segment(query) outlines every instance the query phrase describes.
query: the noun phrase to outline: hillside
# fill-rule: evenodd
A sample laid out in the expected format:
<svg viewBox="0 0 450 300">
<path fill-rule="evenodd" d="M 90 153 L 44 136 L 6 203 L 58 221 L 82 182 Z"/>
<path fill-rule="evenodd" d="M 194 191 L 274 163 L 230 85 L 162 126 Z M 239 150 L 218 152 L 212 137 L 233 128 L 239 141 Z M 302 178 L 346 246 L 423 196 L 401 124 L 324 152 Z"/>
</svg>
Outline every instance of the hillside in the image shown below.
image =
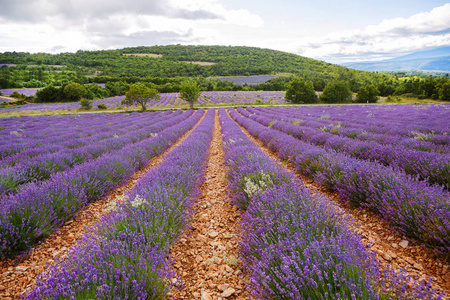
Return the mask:
<svg viewBox="0 0 450 300">
<path fill-rule="evenodd" d="M 297 74 L 312 79 L 319 79 L 323 80 L 336 79 L 364 78 L 372 76 L 368 73 L 350 70 L 345 67 L 335 65 L 289 53 L 267 49 L 251 47 L 217 46 L 192 46 L 172 45 L 168 46 L 136 47 L 113 50 L 91 51 L 79 51 L 75 53 L 68 53 L 54 54 L 40 53 L 34 54 L 10 52 L 0 53 L 0 64 L 55 65 L 63 65 L 84 75 L 100 74 L 105 76 L 122 77 L 150 77 L 201 76 L 205 77 L 216 76 L 241 76 L 286 73 Z"/>
<path fill-rule="evenodd" d="M 431 50 L 415 52 L 410 54 L 391 59 L 378 61 L 368 62 L 349 63 L 341 64 L 344 66 L 354 69 L 368 71 L 410 71 L 414 70 L 421 71 L 439 71 L 450 72 L 450 47 L 442 47 Z"/>
</svg>

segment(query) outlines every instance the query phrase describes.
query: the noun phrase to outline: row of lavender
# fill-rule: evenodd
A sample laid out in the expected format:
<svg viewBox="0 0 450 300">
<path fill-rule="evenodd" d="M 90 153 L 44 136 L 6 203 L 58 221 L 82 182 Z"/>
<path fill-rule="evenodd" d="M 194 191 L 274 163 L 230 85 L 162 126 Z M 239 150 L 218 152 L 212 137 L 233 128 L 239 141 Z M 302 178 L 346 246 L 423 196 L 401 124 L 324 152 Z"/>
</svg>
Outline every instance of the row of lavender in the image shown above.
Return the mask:
<svg viewBox="0 0 450 300">
<path fill-rule="evenodd" d="M 334 209 L 325 198 L 314 196 L 301 182 L 262 152 L 260 148 L 250 141 L 235 122 L 228 117 L 224 109 L 219 110 L 225 156 L 228 167 L 228 183 L 237 205 L 246 210 L 242 223 L 243 238 L 241 253 L 244 265 L 250 275 L 249 286 L 253 296 L 258 299 L 390 299 L 394 298 L 427 299 L 439 298 L 425 282 L 411 284 L 411 278 L 396 274 L 388 265 L 380 273 L 381 264 L 377 261 L 373 252 L 369 252 L 354 232 L 349 229 L 350 221 Z"/>
<path fill-rule="evenodd" d="M 288 134 L 306 142 L 355 157 L 363 160 L 376 161 L 386 166 L 391 166 L 414 176 L 418 175 L 420 179 L 425 180 L 431 183 L 437 183 L 450 189 L 450 154 L 443 154 L 436 152 L 427 152 L 405 148 L 399 145 L 384 145 L 374 141 L 360 140 L 356 140 L 348 137 L 336 135 L 328 131 L 318 130 L 314 127 L 292 124 L 292 120 L 289 116 L 272 114 L 263 109 L 258 110 L 251 108 L 244 109 L 240 108 L 237 110 L 242 114 L 264 125 Z"/>
<path fill-rule="evenodd" d="M 0 207 L 0 256 L 9 256 L 29 249 L 37 241 L 47 236 L 68 220 L 72 218 L 80 208 L 90 202 L 95 201 L 106 195 L 111 190 L 123 183 L 137 170 L 148 164 L 150 160 L 173 144 L 179 137 L 190 129 L 200 118 L 203 112 L 186 111 L 182 114 L 161 122 L 158 126 L 161 130 L 157 135 L 149 133 L 148 137 L 115 151 L 101 155 L 96 159 L 86 162 L 64 171 L 54 174 L 47 180 L 40 183 L 28 183 L 15 194 L 2 198 Z"/>
<path fill-rule="evenodd" d="M 384 143 L 399 143 L 408 144 L 406 138 L 417 141 L 423 141 L 422 145 L 425 147 L 448 146 L 450 142 L 450 126 L 449 121 L 450 105 L 443 104 L 441 105 L 422 105 L 418 106 L 404 105 L 390 105 L 362 106 L 358 105 L 326 107 L 293 107 L 289 109 L 272 110 L 272 112 L 277 113 L 283 112 L 283 116 L 290 116 L 297 119 L 299 123 L 303 125 L 305 121 L 311 126 L 353 138 L 370 139 L 374 138 Z"/>
<path fill-rule="evenodd" d="M 287 134 L 267 127 L 247 117 L 241 115 L 233 109 L 229 112 L 237 122 L 249 130 L 250 134 L 256 137 L 273 150 L 277 152 L 282 159 L 290 161 L 298 171 L 314 178 L 315 181 L 335 191 L 344 199 L 357 206 L 364 206 L 376 212 L 402 233 L 418 240 L 427 246 L 446 255 L 450 254 L 450 198 L 449 193 L 438 186 L 430 186 L 427 182 L 419 180 L 405 173 L 388 166 L 384 166 L 376 162 L 362 160 L 301 141 Z"/>
<path fill-rule="evenodd" d="M 69 255 L 67 259 L 52 267 L 47 274 L 39 278 L 35 288 L 27 299 L 57 299 L 61 298 L 80 299 L 164 299 L 170 287 L 172 278 L 175 274 L 168 252 L 171 246 L 184 229 L 192 215 L 193 204 L 199 192 L 197 188 L 203 180 L 214 121 L 214 110 L 206 112 L 205 118 L 193 131 L 182 144 L 169 153 L 160 165 L 146 174 L 127 195 L 127 200 L 119 204 L 117 208 L 99 222 L 91 234 L 86 236 Z"/>
<path fill-rule="evenodd" d="M 164 129 L 168 125 L 164 122 L 171 119 L 181 114 L 181 111 L 174 113 L 158 113 L 159 117 L 153 113 L 148 115 L 147 119 L 143 119 L 138 126 L 131 126 L 119 136 L 120 131 L 113 135 L 110 133 L 105 136 L 101 130 L 106 127 L 110 127 L 106 124 L 95 128 L 97 131 L 87 138 L 75 143 L 68 142 L 71 147 L 66 149 L 67 142 L 64 142 L 51 145 L 52 150 L 59 147 L 59 151 L 47 152 L 47 146 L 34 148 L 30 151 L 24 151 L 12 156 L 7 157 L 0 161 L 0 180 L 0 201 L 6 195 L 10 195 L 14 193 L 25 184 L 31 182 L 40 182 L 48 179 L 56 173 L 64 171 L 79 165 L 96 159 L 100 156 L 109 153 L 120 150 L 124 147 L 155 135 Z M 128 120 L 129 116 L 126 118 L 121 120 Z"/>
<path fill-rule="evenodd" d="M 0 132 L 0 150 L 1 166 L 12 166 L 22 161 L 27 157 L 33 157 L 45 153 L 53 153 L 62 149 L 73 149 L 87 145 L 95 141 L 103 140 L 114 137 L 118 137 L 129 132 L 140 129 L 156 119 L 167 116 L 172 112 L 168 111 L 166 112 L 157 112 L 149 114 L 143 114 L 133 113 L 125 117 L 119 114 L 98 114 L 63 116 L 43 116 L 12 118 L 0 119 L 0 126 L 5 129 Z"/>
<path fill-rule="evenodd" d="M 96 133 L 96 127 L 111 123 L 113 127 L 117 126 L 121 119 L 121 115 L 91 114 L 90 115 L 52 116 L 43 116 L 33 117 L 25 116 L 18 118 L 4 118 L 0 119 L 0 146 L 18 144 L 29 145 L 30 149 L 42 143 L 42 139 L 47 139 L 44 143 L 52 142 L 52 139 L 58 139 L 63 135 L 68 138 L 75 139 Z M 4 157 L 3 149 L 0 156 Z M 134 117 L 139 118 L 136 113 Z M 109 127 L 104 130 L 112 129 Z"/>
<path fill-rule="evenodd" d="M 392 145 L 421 151 L 443 153 L 450 153 L 450 147 L 444 143 L 433 143 L 427 138 L 422 138 L 425 136 L 414 131 L 408 135 L 400 135 L 386 134 L 387 132 L 396 127 L 388 121 L 384 121 L 389 124 L 388 128 L 381 129 L 380 133 L 372 132 L 377 130 L 369 127 L 383 127 L 379 124 L 361 124 L 357 121 L 337 121 L 328 114 L 325 118 L 319 117 L 313 117 L 307 114 L 308 109 L 302 112 L 292 107 L 290 112 L 281 108 L 277 109 L 269 108 L 264 111 L 296 125 L 313 128 L 317 130 L 328 132 L 339 136 L 364 141 L 373 141 L 385 145 Z M 358 117 L 363 120 L 366 116 L 361 110 Z M 403 109 L 407 110 L 412 107 L 403 106 Z M 329 108 L 324 107 L 322 111 L 327 111 Z M 415 119 L 408 122 L 414 123 Z M 361 105 L 360 110 L 364 109 Z"/>
</svg>

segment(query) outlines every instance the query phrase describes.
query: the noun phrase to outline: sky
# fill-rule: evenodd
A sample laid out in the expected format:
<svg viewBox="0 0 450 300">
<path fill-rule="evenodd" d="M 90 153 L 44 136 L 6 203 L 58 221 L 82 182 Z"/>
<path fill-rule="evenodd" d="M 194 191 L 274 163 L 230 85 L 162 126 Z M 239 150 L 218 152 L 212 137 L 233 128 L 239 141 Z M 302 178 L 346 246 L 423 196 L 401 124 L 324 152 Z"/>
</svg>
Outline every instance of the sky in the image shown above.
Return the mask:
<svg viewBox="0 0 450 300">
<path fill-rule="evenodd" d="M 217 45 L 250 46 L 280 50 L 332 63 L 338 63 L 387 59 L 418 51 L 444 46 L 450 46 L 450 2 L 435 0 L 283 0 L 272 1 L 260 0 L 79 0 L 0 0 L 0 52 L 12 51 L 33 53 L 38 52 L 56 53 L 89 50 L 119 49 L 124 47 L 181 44 L 186 45 Z"/>
</svg>

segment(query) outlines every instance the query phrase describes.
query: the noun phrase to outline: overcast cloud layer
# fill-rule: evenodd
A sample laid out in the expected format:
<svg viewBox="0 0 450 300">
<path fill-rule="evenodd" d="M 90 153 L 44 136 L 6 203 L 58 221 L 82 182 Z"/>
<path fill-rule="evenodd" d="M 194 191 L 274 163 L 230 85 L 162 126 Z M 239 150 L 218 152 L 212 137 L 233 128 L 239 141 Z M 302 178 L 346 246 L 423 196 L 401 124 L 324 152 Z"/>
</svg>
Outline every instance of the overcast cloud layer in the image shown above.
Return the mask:
<svg viewBox="0 0 450 300">
<path fill-rule="evenodd" d="M 244 9 L 231 9 L 219 0 L 198 0 L 194 1 L 174 0 L 130 0 L 126 1 L 108 0 L 0 0 L 0 52 L 11 51 L 42 52 L 73 52 L 81 49 L 86 50 L 113 49 L 126 47 L 177 44 L 234 45 L 254 46 L 282 50 L 332 62 L 381 59 L 392 57 L 427 48 L 450 45 L 450 3 L 404 18 L 386 19 L 377 24 L 373 24 L 360 29 L 333 32 L 329 31 L 313 35 L 296 24 L 286 24 L 284 28 L 271 28 L 271 22 L 266 16 Z"/>
<path fill-rule="evenodd" d="M 443 6 L 435 8 L 429 12 L 420 13 L 407 18 L 398 18 L 385 20 L 379 24 L 368 26 L 365 29 L 359 30 L 339 32 L 318 39 L 312 38 L 300 44 L 296 52 L 307 57 L 314 56 L 326 60 L 340 61 L 361 60 L 376 60 L 395 57 L 408 53 L 426 48 L 431 48 L 450 45 L 450 3 Z"/>
</svg>

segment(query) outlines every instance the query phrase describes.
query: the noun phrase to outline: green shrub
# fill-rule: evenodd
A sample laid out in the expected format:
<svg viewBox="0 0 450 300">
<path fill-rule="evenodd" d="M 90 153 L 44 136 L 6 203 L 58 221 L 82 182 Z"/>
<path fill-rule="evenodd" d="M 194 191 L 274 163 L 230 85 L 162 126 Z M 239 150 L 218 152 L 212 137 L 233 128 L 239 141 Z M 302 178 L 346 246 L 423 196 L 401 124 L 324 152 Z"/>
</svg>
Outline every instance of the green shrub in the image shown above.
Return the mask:
<svg viewBox="0 0 450 300">
<path fill-rule="evenodd" d="M 107 109 L 107 106 L 104 104 L 100 104 L 96 106 L 98 107 L 96 108 L 101 109 Z"/>
<path fill-rule="evenodd" d="M 79 101 L 80 104 L 82 109 L 87 110 L 93 109 L 92 108 L 92 101 L 88 99 L 81 99 L 83 100 Z"/>
</svg>

